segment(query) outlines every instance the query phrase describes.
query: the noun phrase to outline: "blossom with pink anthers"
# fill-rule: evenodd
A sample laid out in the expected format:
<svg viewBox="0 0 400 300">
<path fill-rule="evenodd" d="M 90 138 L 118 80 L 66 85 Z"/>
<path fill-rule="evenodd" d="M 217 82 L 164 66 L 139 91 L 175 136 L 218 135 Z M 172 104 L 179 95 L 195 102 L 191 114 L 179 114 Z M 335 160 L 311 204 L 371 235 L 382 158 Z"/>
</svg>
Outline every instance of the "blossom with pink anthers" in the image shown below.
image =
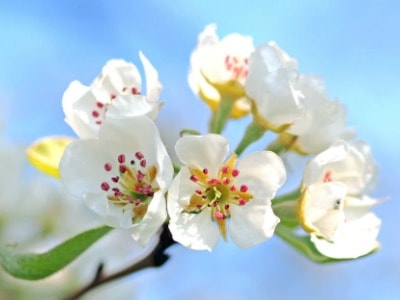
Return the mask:
<svg viewBox="0 0 400 300">
<path fill-rule="evenodd" d="M 271 206 L 271 200 L 286 178 L 286 173 L 281 159 L 272 152 L 264 151 L 255 152 L 243 158 L 237 163 L 236 155 L 232 154 L 226 159 L 229 151 L 227 141 L 224 137 L 214 134 L 209 134 L 204 136 L 185 136 L 178 140 L 175 148 L 178 156 L 184 165 L 173 181 L 168 193 L 168 210 L 170 217 L 169 227 L 175 240 L 187 247 L 199 250 L 205 249 L 210 250 L 216 245 L 221 236 L 227 241 L 228 234 L 239 247 L 246 248 L 260 243 L 272 236 L 279 219 L 273 212 Z"/>
<path fill-rule="evenodd" d="M 146 57 L 140 51 L 139 55 L 144 68 L 146 80 L 146 93 L 143 95 L 142 88 L 141 77 L 137 67 L 133 64 L 120 59 L 114 59 L 107 62 L 101 73 L 90 86 L 86 86 L 78 81 L 73 81 L 64 93 L 62 103 L 66 121 L 80 138 L 88 138 L 96 136 L 100 126 L 104 120 L 106 114 L 115 117 L 121 117 L 145 115 L 153 119 L 157 117 L 159 106 L 158 100 L 162 87 L 158 79 L 158 73 Z"/>
<path fill-rule="evenodd" d="M 254 51 L 254 47 L 252 37 L 234 33 L 227 35 L 220 40 L 216 32 L 216 24 L 207 25 L 199 36 L 197 46 L 191 54 L 191 65 L 188 77 L 189 84 L 193 92 L 198 95 L 214 110 L 217 108 L 221 99 L 221 95 L 218 86 L 228 90 L 232 87 L 231 93 L 237 98 L 234 106 L 232 112 L 232 117 L 239 117 L 249 112 L 250 108 L 248 101 L 244 96 L 243 86 L 246 80 L 248 72 L 248 62 L 250 54 Z"/>
<path fill-rule="evenodd" d="M 83 199 L 89 208 L 102 218 L 103 222 L 110 226 L 129 230 L 132 234 L 133 238 L 144 246 L 156 232 L 167 218 L 165 199 L 165 194 L 173 177 L 173 169 L 171 161 L 162 142 L 154 122 L 145 116 L 123 118 L 106 118 L 99 130 L 99 139 L 78 140 L 73 142 L 66 148 L 60 164 L 60 172 L 63 183 L 72 194 Z"/>
<path fill-rule="evenodd" d="M 283 126 L 289 125 L 302 116 L 304 111 L 303 96 L 297 86 L 298 76 L 297 65 L 297 61 L 291 57 L 273 42 L 269 42 L 268 44 L 260 45 L 250 57 L 248 76 L 245 85 L 246 94 L 253 100 L 256 110 L 256 117 L 259 123 L 268 129 L 278 129 Z"/>
<path fill-rule="evenodd" d="M 376 205 L 379 201 L 371 198 L 367 195 L 375 184 L 376 172 L 377 170 L 372 158 L 369 146 L 360 142 L 339 142 L 309 161 L 304 173 L 303 182 L 303 189 L 298 208 L 299 220 L 304 229 L 311 233 L 311 240 L 319 251 L 326 256 L 336 258 L 355 258 L 367 254 L 380 246 L 376 240 L 380 227 L 381 221 L 370 210 L 371 206 Z"/>
</svg>

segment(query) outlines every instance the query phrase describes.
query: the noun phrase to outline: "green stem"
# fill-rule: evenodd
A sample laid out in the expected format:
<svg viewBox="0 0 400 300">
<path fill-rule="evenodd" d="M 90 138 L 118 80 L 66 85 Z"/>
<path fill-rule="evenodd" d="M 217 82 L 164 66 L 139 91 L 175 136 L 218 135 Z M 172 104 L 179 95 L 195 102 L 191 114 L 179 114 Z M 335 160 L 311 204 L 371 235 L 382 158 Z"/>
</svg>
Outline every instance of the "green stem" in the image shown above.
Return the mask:
<svg viewBox="0 0 400 300">
<path fill-rule="evenodd" d="M 289 244 L 297 250 L 313 261 L 317 263 L 327 263 L 331 262 L 344 261 L 327 257 L 320 253 L 318 251 L 314 245 L 310 240 L 310 236 L 302 236 L 296 235 L 292 228 L 279 223 L 275 230 L 275 234 L 279 236 L 283 240 Z"/>
<path fill-rule="evenodd" d="M 243 152 L 249 145 L 258 140 L 263 136 L 266 130 L 260 126 L 260 125 L 253 121 L 253 122 L 249 124 L 242 139 L 234 152 L 238 155 L 242 154 Z"/>
<path fill-rule="evenodd" d="M 274 212 L 280 219 L 282 224 L 284 224 L 292 228 L 292 227 L 296 227 L 300 224 L 299 223 L 297 215 L 297 206 L 298 202 L 295 200 L 291 200 L 293 201 L 288 201 L 277 203 L 278 204 L 273 203 L 272 206 Z"/>
<path fill-rule="evenodd" d="M 291 201 L 299 199 L 300 195 L 301 195 L 301 191 L 300 187 L 286 194 L 275 197 L 272 201 L 273 205 L 275 205 L 279 203 L 287 201 Z"/>
<path fill-rule="evenodd" d="M 278 155 L 282 154 L 286 149 L 285 145 L 283 144 L 279 138 L 278 136 L 274 141 L 273 141 L 267 146 L 266 150 L 271 151 L 277 154 Z"/>
<path fill-rule="evenodd" d="M 210 122 L 209 127 L 209 132 L 214 133 L 221 133 L 224 128 L 229 117 L 233 106 L 234 102 L 233 100 L 225 97 L 222 97 L 219 104 L 218 108 L 216 112 L 213 112 Z"/>
</svg>

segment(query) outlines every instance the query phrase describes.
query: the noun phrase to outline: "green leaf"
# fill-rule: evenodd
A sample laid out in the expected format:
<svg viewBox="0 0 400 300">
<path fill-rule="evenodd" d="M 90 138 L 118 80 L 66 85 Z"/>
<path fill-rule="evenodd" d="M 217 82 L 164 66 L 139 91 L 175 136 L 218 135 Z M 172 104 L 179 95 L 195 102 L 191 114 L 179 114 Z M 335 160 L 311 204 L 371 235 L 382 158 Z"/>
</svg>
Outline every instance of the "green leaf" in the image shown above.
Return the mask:
<svg viewBox="0 0 400 300">
<path fill-rule="evenodd" d="M 107 233 L 113 229 L 107 226 L 103 226 L 98 228 L 92 229 L 79 234 L 55 247 L 47 252 L 38 254 L 30 253 L 25 254 L 15 253 L 8 247 L 0 247 L 0 263 L 6 272 L 15 277 L 20 279 L 37 280 L 42 279 L 51 275 L 66 266 L 93 244 Z"/>
<path fill-rule="evenodd" d="M 355 259 L 336 259 L 325 256 L 319 252 L 311 241 L 309 236 L 300 236 L 296 234 L 291 228 L 282 224 L 279 224 L 276 229 L 275 232 L 278 236 L 288 243 L 300 252 L 306 256 L 313 261 L 319 263 L 329 263 L 345 261 L 353 260 Z M 373 251 L 361 257 L 369 255 L 376 251 Z"/>
</svg>

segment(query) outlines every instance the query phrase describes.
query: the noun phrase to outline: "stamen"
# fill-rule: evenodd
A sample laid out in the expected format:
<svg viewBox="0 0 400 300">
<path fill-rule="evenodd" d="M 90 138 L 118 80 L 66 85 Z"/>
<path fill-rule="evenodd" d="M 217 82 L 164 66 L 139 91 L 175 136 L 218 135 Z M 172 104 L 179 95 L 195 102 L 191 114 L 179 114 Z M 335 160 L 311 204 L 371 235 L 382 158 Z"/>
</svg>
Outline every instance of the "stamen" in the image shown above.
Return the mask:
<svg viewBox="0 0 400 300">
<path fill-rule="evenodd" d="M 101 109 L 102 108 L 104 107 L 104 104 L 100 102 L 96 102 L 96 106 Z"/>
<path fill-rule="evenodd" d="M 208 170 L 209 169 L 205 168 L 204 167 L 203 172 L 206 176 L 208 174 Z"/>
<path fill-rule="evenodd" d="M 228 185 L 230 183 L 230 179 L 228 178 L 224 178 L 223 180 L 223 184 L 226 185 Z"/>
<path fill-rule="evenodd" d="M 120 165 L 119 168 L 120 173 L 122 173 L 122 174 L 126 172 L 127 171 L 127 167 L 124 165 Z"/>
<path fill-rule="evenodd" d="M 239 170 L 235 169 L 233 170 L 232 171 L 232 175 L 233 177 L 237 177 L 239 174 Z"/>
<path fill-rule="evenodd" d="M 140 161 L 140 166 L 144 168 L 145 166 L 146 168 L 146 160 L 144 159 Z"/>
<path fill-rule="evenodd" d="M 222 173 L 227 174 L 229 170 L 229 167 L 227 166 L 223 166 L 221 169 L 221 171 Z"/>
<path fill-rule="evenodd" d="M 323 182 L 326 183 L 326 182 L 330 182 L 332 181 L 332 177 L 330 176 L 332 176 L 332 172 L 331 171 L 327 171 L 324 176 Z"/>
<path fill-rule="evenodd" d="M 112 168 L 112 167 L 111 163 L 105 163 L 104 167 L 106 171 L 110 171 Z"/>
<path fill-rule="evenodd" d="M 239 205 L 243 206 L 247 203 L 245 199 L 241 198 L 240 198 L 238 202 L 239 202 Z"/>
<path fill-rule="evenodd" d="M 139 170 L 137 173 L 137 179 L 139 183 L 142 182 L 145 176 L 146 175 Z"/>
<path fill-rule="evenodd" d="M 139 152 L 136 152 L 135 154 L 136 158 L 140 160 L 144 158 L 144 157 L 143 153 Z"/>
<path fill-rule="evenodd" d="M 242 185 L 241 184 L 240 191 L 244 193 L 248 191 L 248 186 L 246 185 Z"/>
<path fill-rule="evenodd" d="M 214 213 L 214 217 L 219 220 L 221 220 L 225 219 L 224 213 L 223 215 L 221 212 L 217 211 Z"/>
<path fill-rule="evenodd" d="M 108 191 L 110 188 L 109 184 L 106 182 L 102 182 L 101 185 L 101 189 L 104 191 Z"/>
<path fill-rule="evenodd" d="M 199 180 L 197 176 L 195 175 L 191 175 L 190 178 L 191 181 L 196 182 Z"/>
<path fill-rule="evenodd" d="M 117 183 L 119 180 L 119 176 L 116 176 L 111 178 L 113 182 Z"/>
<path fill-rule="evenodd" d="M 122 164 L 123 163 L 125 162 L 125 155 L 124 154 L 120 154 L 118 157 L 118 162 Z"/>
<path fill-rule="evenodd" d="M 99 117 L 99 112 L 94 110 L 92 112 L 92 116 L 96 118 Z"/>
<path fill-rule="evenodd" d="M 115 94 L 111 94 L 110 96 L 111 100 L 115 99 L 116 97 L 116 95 Z"/>
</svg>

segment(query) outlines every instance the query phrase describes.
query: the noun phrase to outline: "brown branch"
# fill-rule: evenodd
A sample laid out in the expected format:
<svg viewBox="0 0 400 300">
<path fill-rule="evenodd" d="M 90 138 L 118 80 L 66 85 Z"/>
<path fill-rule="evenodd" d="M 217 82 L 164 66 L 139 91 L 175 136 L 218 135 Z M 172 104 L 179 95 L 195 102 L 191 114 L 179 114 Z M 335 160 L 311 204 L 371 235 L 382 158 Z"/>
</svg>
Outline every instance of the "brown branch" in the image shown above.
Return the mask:
<svg viewBox="0 0 400 300">
<path fill-rule="evenodd" d="M 175 243 L 167 226 L 168 225 L 164 225 L 159 241 L 157 245 L 152 252 L 142 259 L 138 261 L 124 269 L 106 276 L 103 272 L 104 265 L 102 263 L 99 265 L 94 278 L 92 282 L 70 295 L 64 298 L 64 300 L 72 300 L 79 299 L 79 297 L 91 290 L 101 285 L 114 280 L 136 272 L 147 268 L 154 267 L 160 267 L 168 260 L 169 256 L 163 252 L 167 249 L 167 248 Z"/>
</svg>

